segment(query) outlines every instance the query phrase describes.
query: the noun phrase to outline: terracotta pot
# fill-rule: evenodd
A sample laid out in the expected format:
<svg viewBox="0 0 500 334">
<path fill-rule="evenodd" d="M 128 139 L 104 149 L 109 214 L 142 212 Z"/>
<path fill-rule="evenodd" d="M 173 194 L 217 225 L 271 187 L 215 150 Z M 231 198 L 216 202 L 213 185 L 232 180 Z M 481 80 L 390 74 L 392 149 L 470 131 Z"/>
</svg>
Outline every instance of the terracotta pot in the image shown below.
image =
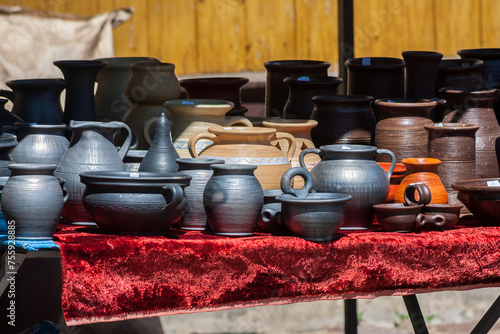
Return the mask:
<svg viewBox="0 0 500 334">
<path fill-rule="evenodd" d="M 396 192 L 394 201 L 397 203 L 405 203 L 404 192 L 408 185 L 416 183 L 423 183 L 427 185 L 431 192 L 431 204 L 448 204 L 448 196 L 446 190 L 437 173 L 438 167 L 441 163 L 440 159 L 428 158 L 408 158 L 401 161 L 407 167 L 407 174 L 401 183 Z"/>
<path fill-rule="evenodd" d="M 241 104 L 241 88 L 250 81 L 248 78 L 240 77 L 208 77 L 206 78 L 193 78 L 180 80 L 180 85 L 186 90 L 187 98 L 190 99 L 214 99 L 231 101 L 234 105 L 225 115 L 242 115 L 249 110 Z"/>
<path fill-rule="evenodd" d="M 240 115 L 230 116 L 225 116 L 229 110 L 233 108 L 234 104 L 230 101 L 213 99 L 182 99 L 178 100 L 172 100 L 165 102 L 165 106 L 172 114 L 172 138 L 174 141 L 174 146 L 181 158 L 191 158 L 188 149 L 188 141 L 193 136 L 207 131 L 209 127 L 216 126 L 231 126 L 235 125 L 252 127 L 254 125 L 245 117 Z M 201 140 L 197 143 L 196 150 L 199 153 L 213 142 L 209 140 Z"/>
<path fill-rule="evenodd" d="M 396 163 L 394 170 L 391 175 L 390 180 L 390 184 L 389 193 L 387 197 L 386 202 L 387 203 L 393 202 L 396 191 L 404 177 L 406 172 L 406 167 L 404 164 L 400 163 Z M 386 173 L 388 172 L 391 166 L 391 163 L 387 162 L 378 162 L 379 165 L 383 168 Z"/>
<path fill-rule="evenodd" d="M 398 162 L 400 162 L 404 159 L 418 156 L 425 157 L 427 154 L 428 134 L 424 126 L 429 124 L 435 124 L 431 119 L 431 114 L 437 105 L 436 101 L 417 102 L 417 100 L 397 99 L 379 99 L 374 102 L 374 109 L 378 109 L 379 119 L 375 128 L 375 145 L 380 148 L 388 149 L 395 154 Z M 387 161 L 387 158 L 382 156 L 377 159 L 380 161 Z"/>
<path fill-rule="evenodd" d="M 436 85 L 436 96 L 440 88 L 447 87 L 472 87 L 477 90 L 483 87 L 482 80 L 482 71 L 483 61 L 478 59 L 445 59 L 440 62 L 437 74 Z"/>
<path fill-rule="evenodd" d="M 296 75 L 285 78 L 283 82 L 289 86 L 289 92 L 288 99 L 284 107 L 283 114 L 283 118 L 288 119 L 310 119 L 314 106 L 313 97 L 319 95 L 337 95 L 337 89 L 343 80 L 337 77 L 323 76 L 299 76 Z"/>
<path fill-rule="evenodd" d="M 266 114 L 266 118 L 271 117 L 282 117 L 284 108 L 287 102 L 289 94 L 289 89 L 286 83 L 282 82 L 285 78 L 293 75 L 300 76 L 319 76 L 328 77 L 328 68 L 332 65 L 328 62 L 312 60 L 277 60 L 265 62 L 264 65 L 267 71 L 265 96 Z"/>
<path fill-rule="evenodd" d="M 315 105 L 310 119 L 318 121 L 318 126 L 311 130 L 311 137 L 316 147 L 334 144 L 358 144 L 371 145 L 375 128 L 375 118 L 370 108 L 370 104 L 373 99 L 369 96 L 352 96 L 338 95 L 336 96 L 315 96 L 313 99 Z"/>
<path fill-rule="evenodd" d="M 439 64 L 443 56 L 442 53 L 430 51 L 403 51 L 402 54 L 405 64 L 405 70 L 406 74 L 405 79 L 405 98 L 416 99 L 428 99 L 436 97 L 436 81 Z"/>
<path fill-rule="evenodd" d="M 196 150 L 196 145 L 198 141 L 204 139 L 213 141 L 213 144 L 202 150 L 198 156 L 208 158 L 219 158 L 225 160 L 226 164 L 251 164 L 258 166 L 255 175 L 264 190 L 279 188 L 281 177 L 285 171 L 291 167 L 290 161 L 296 150 L 296 142 L 294 137 L 288 133 L 278 132 L 274 129 L 269 128 L 231 127 L 210 127 L 207 133 L 203 133 L 193 136 L 189 141 L 188 148 L 192 157 L 198 157 Z M 279 139 L 284 139 L 288 141 L 288 151 L 277 148 Z"/>
<path fill-rule="evenodd" d="M 404 69 L 405 65 L 403 59 L 384 57 L 365 57 L 363 58 L 355 58 L 349 59 L 344 63 L 348 70 L 347 91 L 348 95 L 366 95 L 371 96 L 375 99 L 384 98 L 400 98 L 404 97 Z"/>
</svg>

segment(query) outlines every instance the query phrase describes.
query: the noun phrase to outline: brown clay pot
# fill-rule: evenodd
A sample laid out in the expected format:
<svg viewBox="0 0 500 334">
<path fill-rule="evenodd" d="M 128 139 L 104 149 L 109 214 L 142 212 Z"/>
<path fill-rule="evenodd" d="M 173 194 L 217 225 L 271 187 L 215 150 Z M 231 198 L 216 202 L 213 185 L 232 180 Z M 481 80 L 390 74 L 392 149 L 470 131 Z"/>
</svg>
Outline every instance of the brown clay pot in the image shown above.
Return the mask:
<svg viewBox="0 0 500 334">
<path fill-rule="evenodd" d="M 436 96 L 440 88 L 447 87 L 475 87 L 476 90 L 482 87 L 482 71 L 483 61 L 478 59 L 464 59 L 445 59 L 440 62 L 437 74 L 436 85 Z"/>
</svg>

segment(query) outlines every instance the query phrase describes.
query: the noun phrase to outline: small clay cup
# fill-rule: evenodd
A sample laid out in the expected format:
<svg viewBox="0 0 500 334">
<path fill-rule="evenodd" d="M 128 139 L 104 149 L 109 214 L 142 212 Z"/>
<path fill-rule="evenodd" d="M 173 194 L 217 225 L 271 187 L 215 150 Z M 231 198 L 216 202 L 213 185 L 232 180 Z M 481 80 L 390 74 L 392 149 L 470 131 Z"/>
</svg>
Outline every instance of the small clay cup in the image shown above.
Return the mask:
<svg viewBox="0 0 500 334">
<path fill-rule="evenodd" d="M 460 211 L 464 205 L 460 204 L 429 204 L 425 205 L 423 210 L 424 214 L 438 214 L 444 216 L 446 220 L 445 224 L 437 227 L 440 229 L 453 229 L 459 220 L 460 216 Z"/>
<path fill-rule="evenodd" d="M 408 206 L 403 203 L 383 203 L 374 205 L 372 206 L 374 207 L 377 219 L 383 230 L 387 232 L 399 232 L 401 233 L 412 232 L 416 230 L 416 220 L 417 216 L 422 210 L 424 206 L 423 204 L 414 205 Z"/>
</svg>

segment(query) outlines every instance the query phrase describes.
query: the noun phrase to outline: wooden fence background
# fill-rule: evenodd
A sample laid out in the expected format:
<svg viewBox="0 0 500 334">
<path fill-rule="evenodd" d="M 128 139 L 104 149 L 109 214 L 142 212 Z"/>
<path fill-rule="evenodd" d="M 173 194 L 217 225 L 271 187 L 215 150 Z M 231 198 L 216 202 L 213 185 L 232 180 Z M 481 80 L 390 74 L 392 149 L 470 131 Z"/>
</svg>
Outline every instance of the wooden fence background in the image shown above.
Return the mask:
<svg viewBox="0 0 500 334">
<path fill-rule="evenodd" d="M 0 5 L 19 5 L 39 10 L 77 14 L 87 16 L 122 7 L 135 7 L 135 13 L 132 19 L 114 31 L 116 56 L 151 56 L 176 64 L 176 74 L 185 74 L 250 71 L 264 71 L 263 63 L 268 60 L 287 59 L 310 59 L 325 60 L 335 64 L 338 60 L 337 31 L 337 0 L 0 0 Z M 433 50 L 441 52 L 450 57 L 456 57 L 456 51 L 463 48 L 500 47 L 500 0 L 354 0 L 355 24 L 355 56 L 387 56 L 400 57 L 403 50 Z"/>
</svg>

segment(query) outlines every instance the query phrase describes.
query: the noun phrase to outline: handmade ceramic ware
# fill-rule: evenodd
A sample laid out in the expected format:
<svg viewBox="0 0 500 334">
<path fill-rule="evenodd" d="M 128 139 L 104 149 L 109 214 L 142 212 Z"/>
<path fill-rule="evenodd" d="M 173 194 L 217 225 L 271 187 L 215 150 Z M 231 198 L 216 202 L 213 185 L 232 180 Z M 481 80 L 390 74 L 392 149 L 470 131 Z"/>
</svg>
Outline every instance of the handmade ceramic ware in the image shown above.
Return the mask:
<svg viewBox="0 0 500 334">
<path fill-rule="evenodd" d="M 483 87 L 482 78 L 482 71 L 483 61 L 479 59 L 469 59 L 463 58 L 461 59 L 445 59 L 441 60 L 438 69 L 436 83 L 436 94 L 442 87 L 473 87 L 476 89 Z"/>
<path fill-rule="evenodd" d="M 403 195 L 404 203 L 409 206 L 424 205 L 428 205 L 432 199 L 432 195 L 431 190 L 426 183 L 419 182 L 417 183 L 411 183 L 406 186 L 403 191 Z"/>
<path fill-rule="evenodd" d="M 165 234 L 170 227 L 180 220 L 187 207 L 187 200 L 182 189 L 189 185 L 191 176 L 178 173 L 159 173 L 95 171 L 87 171 L 80 174 L 81 182 L 86 185 L 83 195 L 83 205 L 94 222 L 107 233 L 120 234 Z"/>
<path fill-rule="evenodd" d="M 62 190 L 58 180 L 52 175 L 57 165 L 37 164 L 13 164 L 8 167 L 11 171 L 11 175 L 4 186 L 1 199 L 1 207 L 7 221 L 15 221 L 15 236 L 16 240 L 51 240 L 59 222 L 64 202 Z"/>
<path fill-rule="evenodd" d="M 403 51 L 402 55 L 405 65 L 405 98 L 414 99 L 428 99 L 436 97 L 436 81 L 438 68 L 443 55 L 442 53 L 431 51 Z"/>
<path fill-rule="evenodd" d="M 442 229 L 446 223 L 446 217 L 443 215 L 435 213 L 431 213 L 427 212 L 428 213 L 419 213 L 416 218 L 416 225 L 418 228 L 425 229 Z"/>
<path fill-rule="evenodd" d="M 391 173 L 390 182 L 390 188 L 389 193 L 387 197 L 386 202 L 393 202 L 396 191 L 399 185 L 403 179 L 405 175 L 406 170 L 406 166 L 405 165 L 401 163 L 397 163 L 392 174 Z M 391 166 L 391 163 L 387 162 L 378 162 L 379 165 L 383 168 L 385 172 L 389 172 L 388 171 Z"/>
<path fill-rule="evenodd" d="M 123 161 L 125 165 L 125 170 L 128 171 L 138 171 L 140 164 L 147 153 L 149 151 L 145 150 L 136 150 L 130 149 L 127 153 Z"/>
<path fill-rule="evenodd" d="M 402 203 L 383 203 L 372 206 L 375 211 L 378 223 L 379 223 L 384 231 L 389 232 L 398 232 L 403 233 L 416 231 L 416 222 L 417 216 L 421 211 L 424 205 L 408 206 Z"/>
<path fill-rule="evenodd" d="M 18 143 L 15 135 L 10 133 L 2 133 L 0 136 L 0 176 L 10 176 L 10 171 L 7 166 L 13 163 L 10 153 L 12 150 Z"/>
<path fill-rule="evenodd" d="M 191 157 L 218 158 L 225 160 L 226 164 L 248 164 L 255 165 L 257 169 L 254 174 L 261 184 L 264 190 L 269 189 L 275 189 L 279 187 L 281 177 L 285 171 L 291 167 L 290 160 L 295 152 L 296 148 L 296 142 L 294 137 L 288 133 L 278 132 L 274 129 L 269 128 L 231 127 L 210 127 L 207 133 L 203 133 L 193 136 L 189 141 L 188 146 Z M 198 140 L 213 140 L 213 144 L 201 151 L 199 155 L 196 151 L 196 145 Z M 288 141 L 288 148 L 286 151 L 279 148 L 278 142 L 281 138 Z"/>
<path fill-rule="evenodd" d="M 281 215 L 281 203 L 277 200 L 277 196 L 283 195 L 282 189 L 269 189 L 264 191 L 264 205 L 262 206 L 261 215 L 259 220 L 257 224 L 258 231 L 266 233 L 271 233 L 275 235 L 281 235 L 289 233 L 288 229 L 286 227 L 283 222 Z"/>
<path fill-rule="evenodd" d="M 214 173 L 207 183 L 203 195 L 203 202 L 208 221 L 212 229 L 217 235 L 238 237 L 245 236 L 252 236 L 255 229 L 260 215 L 263 202 L 263 191 L 261 186 L 254 173 L 258 166 L 243 164 L 229 164 L 218 164 L 210 165 Z"/>
<path fill-rule="evenodd" d="M 460 217 L 460 213 L 463 206 L 462 204 L 429 204 L 424 206 L 423 211 L 424 214 L 435 214 L 444 216 L 445 220 L 444 225 L 438 227 L 442 229 L 450 229 L 454 228 L 458 221 Z"/>
</svg>

